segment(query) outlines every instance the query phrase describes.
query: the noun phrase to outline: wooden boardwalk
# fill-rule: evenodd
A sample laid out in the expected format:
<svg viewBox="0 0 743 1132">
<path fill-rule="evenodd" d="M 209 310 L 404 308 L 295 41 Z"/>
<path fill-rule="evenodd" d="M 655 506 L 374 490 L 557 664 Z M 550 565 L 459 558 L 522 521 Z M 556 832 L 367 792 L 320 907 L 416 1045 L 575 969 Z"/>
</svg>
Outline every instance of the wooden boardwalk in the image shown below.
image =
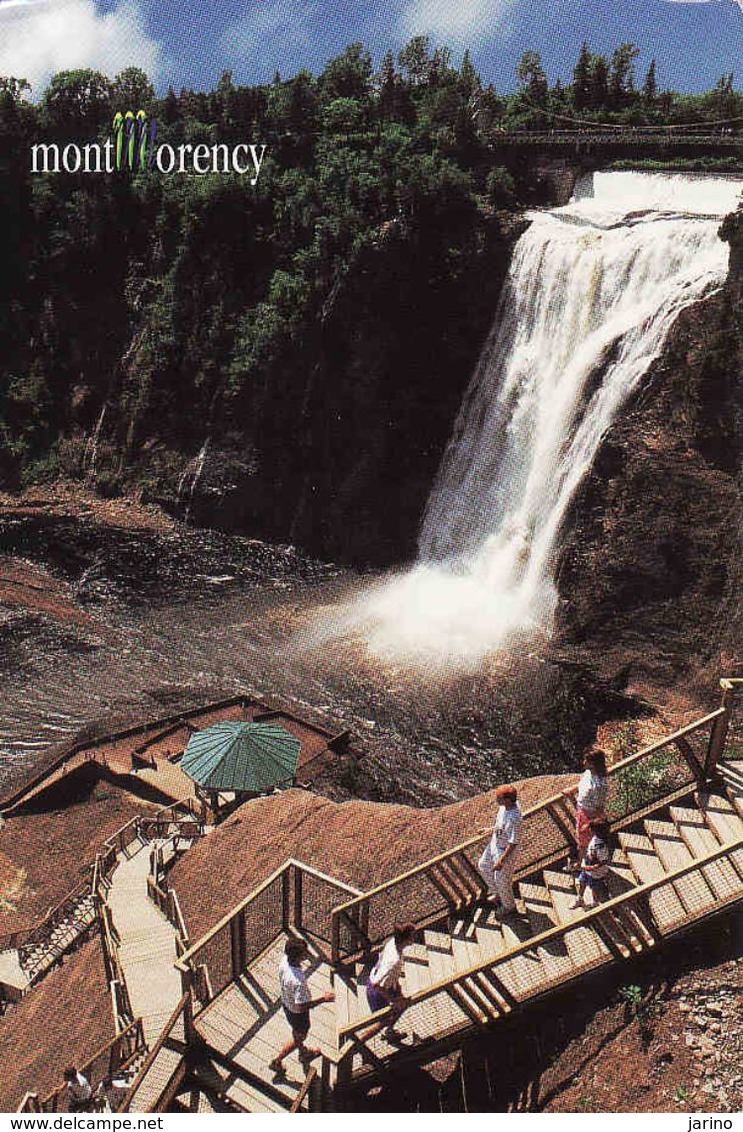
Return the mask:
<svg viewBox="0 0 743 1132">
<path fill-rule="evenodd" d="M 515 884 L 516 914 L 503 918 L 486 899 L 476 863 L 484 842 L 480 835 L 365 893 L 297 861 L 287 861 L 192 946 L 177 901 L 157 860 L 139 834 L 122 838 L 107 894 L 118 967 L 149 1049 L 124 1104 L 131 1111 L 309 1111 L 346 1103 L 350 1090 L 390 1079 L 390 1073 L 435 1060 L 508 1015 L 605 967 L 628 961 L 743 900 L 743 763 L 738 742 L 724 759 L 736 682 L 723 680 L 723 707 L 610 767 L 610 809 L 618 838 L 604 901 L 583 907 L 576 903 L 576 884 L 566 865 L 575 825 L 575 791 L 558 794 L 524 812 Z M 313 1010 L 309 1044 L 320 1051 L 311 1065 L 290 1054 L 282 1076 L 268 1068 L 290 1035 L 280 1002 L 278 968 L 288 937 L 304 937 L 311 956 L 307 971 L 313 998 L 333 989 L 336 999 Z M 409 1003 L 398 1027 L 406 1037 L 387 1036 L 387 1012 L 371 1013 L 365 992 L 369 966 L 396 921 L 415 920 L 418 939 L 404 954 L 404 984 Z M 176 815 L 171 816 L 149 831 L 149 838 L 167 837 Z"/>
<path fill-rule="evenodd" d="M 108 903 L 117 937 L 119 961 L 124 975 L 134 1018 L 142 1018 L 145 1040 L 150 1047 L 155 1044 L 182 995 L 180 976 L 174 966 L 176 959 L 176 930 L 149 898 L 147 888 L 151 846 L 137 842 L 131 857 L 122 861 L 112 874 Z"/>
</svg>

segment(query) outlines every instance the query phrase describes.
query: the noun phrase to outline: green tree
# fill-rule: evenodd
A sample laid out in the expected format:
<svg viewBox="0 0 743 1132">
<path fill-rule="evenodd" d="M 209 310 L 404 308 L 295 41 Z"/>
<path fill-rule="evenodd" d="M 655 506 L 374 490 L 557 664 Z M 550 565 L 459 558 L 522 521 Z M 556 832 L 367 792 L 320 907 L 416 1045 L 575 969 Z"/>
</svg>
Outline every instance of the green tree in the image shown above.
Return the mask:
<svg viewBox="0 0 743 1132">
<path fill-rule="evenodd" d="M 419 86 L 428 81 L 431 72 L 432 62 L 430 51 L 430 41 L 428 36 L 415 36 L 398 55 L 398 64 L 407 74 L 410 82 L 415 86 Z"/>
<path fill-rule="evenodd" d="M 656 74 L 656 60 L 653 58 L 648 69 L 646 77 L 643 86 L 643 100 L 648 107 L 653 107 L 657 101 L 658 95 L 658 90 Z"/>
<path fill-rule="evenodd" d="M 590 78 L 588 107 L 593 110 L 604 110 L 608 108 L 609 102 L 609 66 L 605 56 L 600 55 L 593 55 Z"/>
<path fill-rule="evenodd" d="M 126 113 L 127 109 L 136 113 L 139 109 L 150 110 L 154 99 L 154 89 L 146 73 L 137 67 L 129 67 L 119 73 L 111 83 L 110 94 L 110 102 L 113 109 Z"/>
<path fill-rule="evenodd" d="M 623 43 L 614 51 L 611 61 L 609 77 L 609 98 L 611 106 L 615 109 L 620 109 L 627 105 L 631 100 L 635 90 L 635 78 L 634 63 L 639 53 L 637 46 L 630 43 Z"/>
<path fill-rule="evenodd" d="M 583 110 L 591 105 L 591 80 L 593 60 L 587 42 L 583 41 L 579 57 L 573 72 L 572 86 L 571 91 L 573 104 L 576 110 Z"/>
<path fill-rule="evenodd" d="M 330 60 L 319 79 L 319 86 L 323 99 L 327 102 L 340 98 L 353 98 L 361 101 L 368 97 L 371 89 L 372 67 L 371 57 L 361 43 L 353 43 L 342 54 Z"/>
<path fill-rule="evenodd" d="M 547 78 L 542 63 L 541 56 L 538 52 L 527 50 L 522 56 L 517 67 L 517 74 L 518 80 L 533 106 L 541 108 L 545 107 L 549 90 Z"/>
<path fill-rule="evenodd" d="M 52 78 L 42 100 L 42 111 L 50 128 L 55 132 L 69 132 L 73 122 L 76 130 L 89 133 L 95 133 L 108 123 L 111 113 L 111 92 L 108 80 L 99 72 L 87 69 L 60 72 Z"/>
</svg>

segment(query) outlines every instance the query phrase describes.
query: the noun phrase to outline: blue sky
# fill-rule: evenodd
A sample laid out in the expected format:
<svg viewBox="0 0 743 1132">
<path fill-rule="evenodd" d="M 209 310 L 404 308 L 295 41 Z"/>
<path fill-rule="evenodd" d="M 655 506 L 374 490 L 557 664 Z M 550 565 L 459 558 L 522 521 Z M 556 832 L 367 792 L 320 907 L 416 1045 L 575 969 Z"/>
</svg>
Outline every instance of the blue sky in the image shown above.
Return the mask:
<svg viewBox="0 0 743 1132">
<path fill-rule="evenodd" d="M 515 63 L 525 48 L 539 49 L 550 77 L 568 79 L 583 38 L 596 50 L 609 52 L 621 41 L 634 41 L 643 49 L 638 66 L 641 79 L 652 55 L 657 56 L 660 84 L 688 92 L 708 88 L 724 70 L 736 73 L 736 86 L 743 89 L 743 0 L 363 0 L 92 0 L 0 0 L 0 73 L 30 78 L 37 98 L 52 72 L 67 68 L 91 65 L 110 75 L 130 64 L 140 65 L 152 75 L 160 92 L 170 85 L 210 88 L 225 69 L 231 69 L 237 81 L 252 83 L 270 78 L 277 69 L 287 77 L 303 66 L 315 71 L 350 42 L 362 39 L 378 61 L 388 48 L 398 50 L 413 34 L 429 34 L 434 42 L 451 45 L 456 59 L 467 46 L 484 78 L 503 90 L 513 89 Z"/>
</svg>

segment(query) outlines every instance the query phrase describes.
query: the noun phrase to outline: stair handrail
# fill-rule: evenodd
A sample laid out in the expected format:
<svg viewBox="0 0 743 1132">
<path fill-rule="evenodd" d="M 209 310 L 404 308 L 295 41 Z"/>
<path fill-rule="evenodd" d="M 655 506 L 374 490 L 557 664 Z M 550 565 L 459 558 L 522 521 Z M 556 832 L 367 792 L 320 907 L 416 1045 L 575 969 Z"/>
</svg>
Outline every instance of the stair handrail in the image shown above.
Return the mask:
<svg viewBox="0 0 743 1132">
<path fill-rule="evenodd" d="M 99 1048 L 96 1052 L 85 1064 L 80 1067 L 79 1072 L 89 1080 L 94 1093 L 101 1082 L 95 1080 L 96 1074 L 92 1071 L 96 1064 L 108 1054 L 108 1073 L 125 1070 L 132 1061 L 146 1049 L 141 1017 L 133 1021 L 113 1039 Z M 39 1104 L 38 1112 L 57 1112 L 59 1099 L 66 1093 L 66 1085 L 63 1084 L 54 1089 Z M 119 1061 L 118 1058 L 121 1053 L 126 1054 Z M 112 1060 L 116 1060 L 115 1069 L 112 1064 Z"/>
<path fill-rule="evenodd" d="M 555 926 L 473 966 L 410 994 L 406 1009 L 435 995 L 483 971 L 491 970 L 539 947 L 553 942 L 571 931 L 583 928 L 605 915 L 635 902 L 643 901 L 658 888 L 673 884 L 688 874 L 704 868 L 724 856 L 730 855 L 743 846 L 743 836 L 722 844 L 703 857 L 696 858 L 673 871 L 632 888 L 621 894 L 584 912 L 573 920 Z M 388 1017 L 389 1007 L 339 1028 L 338 1034 L 339 1044 L 359 1029 L 366 1029 Z M 716 901 L 715 909 L 743 899 L 740 892 Z M 689 914 L 681 923 L 690 923 L 709 914 L 709 908 L 695 914 Z M 674 926 L 658 930 L 660 935 L 671 934 L 678 928 Z M 524 1000 L 532 996 L 525 994 Z"/>
<path fill-rule="evenodd" d="M 430 858 L 416 866 L 366 891 L 359 897 L 333 908 L 334 938 L 338 938 L 339 925 L 342 919 L 353 920 L 354 911 L 361 912 L 374 899 L 417 876 L 426 874 L 440 864 L 485 842 L 486 834 L 479 832 L 466 840 Z M 610 779 L 637 763 L 693 733 L 728 717 L 731 709 L 729 705 L 724 705 L 615 763 L 608 768 L 608 775 Z M 523 811 L 523 820 L 545 811 L 549 812 L 565 803 L 566 799 L 576 795 L 578 787 L 577 780 L 573 786 L 555 793 Z M 534 866 L 529 864 L 517 869 L 516 876 L 525 875 L 525 870 L 531 871 Z M 335 964 L 341 961 L 341 954 L 333 954 Z"/>
<path fill-rule="evenodd" d="M 172 1012 L 152 1049 L 149 1052 L 130 1086 L 117 1111 L 121 1112 L 128 1111 L 132 1101 L 143 1083 L 166 1042 L 170 1037 L 179 1019 L 183 1016 L 184 1022 L 184 1037 L 188 1027 L 188 1012 L 190 1005 L 190 994 L 186 992 L 181 997 L 177 1005 Z"/>
<path fill-rule="evenodd" d="M 318 1075 L 317 1067 L 313 1065 L 308 1070 L 304 1081 L 292 1103 L 289 1111 L 291 1114 L 298 1113 L 315 1079 Z"/>
<path fill-rule="evenodd" d="M 294 884 L 293 901 L 290 886 L 293 876 L 298 872 L 338 889 L 356 898 L 361 895 L 360 890 L 295 858 L 288 858 L 261 883 L 224 915 L 203 935 L 186 949 L 175 961 L 175 966 L 181 974 L 184 988 L 194 989 L 201 969 L 205 968 L 208 980 L 208 964 L 198 964 L 198 956 L 222 931 L 233 926 L 241 915 L 268 889 L 279 880 L 283 881 L 281 906 L 276 918 L 276 930 L 273 936 L 273 942 L 282 932 L 303 931 L 313 933 L 303 925 L 302 885 Z M 233 977 L 237 974 L 235 963 L 240 957 L 236 953 L 233 960 Z"/>
</svg>

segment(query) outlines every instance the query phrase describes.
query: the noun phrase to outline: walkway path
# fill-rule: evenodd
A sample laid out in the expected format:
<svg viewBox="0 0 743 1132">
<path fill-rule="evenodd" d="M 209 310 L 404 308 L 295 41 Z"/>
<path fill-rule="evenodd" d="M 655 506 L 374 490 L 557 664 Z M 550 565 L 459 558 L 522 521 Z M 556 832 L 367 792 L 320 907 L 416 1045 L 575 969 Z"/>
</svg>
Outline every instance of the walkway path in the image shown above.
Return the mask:
<svg viewBox="0 0 743 1132">
<path fill-rule="evenodd" d="M 148 897 L 147 887 L 150 850 L 157 842 L 152 842 L 137 849 L 129 859 L 124 859 L 113 873 L 108 900 L 114 926 L 120 940 L 119 955 L 134 1018 L 142 1018 L 145 1040 L 151 1049 L 154 1045 L 182 996 L 180 976 L 174 965 L 176 958 L 176 930 Z"/>
</svg>

